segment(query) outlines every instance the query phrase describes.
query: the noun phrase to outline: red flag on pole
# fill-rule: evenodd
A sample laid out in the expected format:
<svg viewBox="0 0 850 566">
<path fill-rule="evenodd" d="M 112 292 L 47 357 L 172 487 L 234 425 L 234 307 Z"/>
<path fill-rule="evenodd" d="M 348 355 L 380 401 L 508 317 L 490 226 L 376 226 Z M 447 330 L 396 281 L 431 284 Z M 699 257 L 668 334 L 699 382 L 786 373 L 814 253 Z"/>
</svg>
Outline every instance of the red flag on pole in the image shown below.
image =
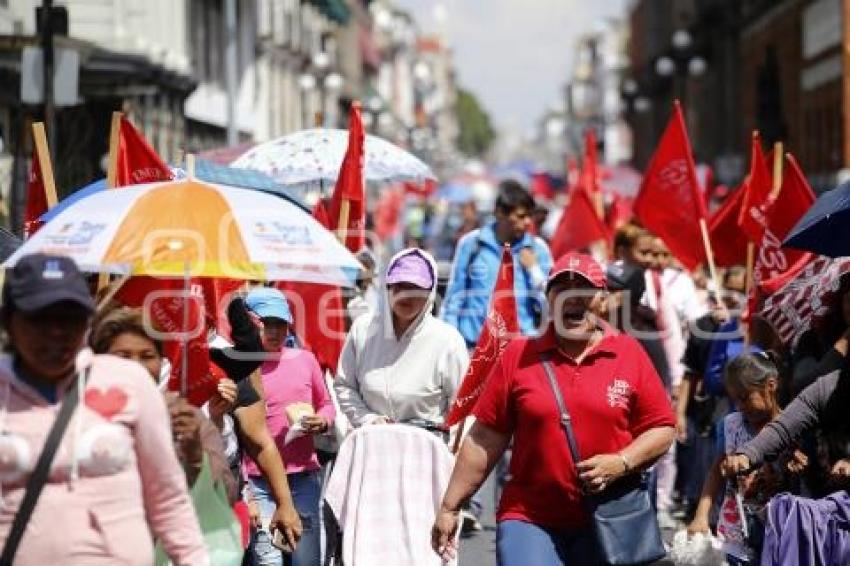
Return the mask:
<svg viewBox="0 0 850 566">
<path fill-rule="evenodd" d="M 608 210 L 606 218 L 606 225 L 609 236 L 615 233 L 622 226 L 630 221 L 633 216 L 633 205 L 634 199 L 629 198 L 621 195 L 615 194 L 612 200 L 611 205 Z"/>
<path fill-rule="evenodd" d="M 717 265 L 723 267 L 743 264 L 746 260 L 748 239 L 738 225 L 738 219 L 745 193 L 744 189 L 740 188 L 727 197 L 720 207 L 713 213 L 708 222 L 710 238 L 713 248 Z"/>
<path fill-rule="evenodd" d="M 671 117 L 643 178 L 634 207 L 636 215 L 647 229 L 663 239 L 672 253 L 687 269 L 692 270 L 706 259 L 706 255 L 700 225 L 707 215 L 697 180 L 689 141 L 680 105 L 676 101 Z"/>
<path fill-rule="evenodd" d="M 116 187 L 144 183 L 169 180 L 173 178 L 172 172 L 128 119 L 122 116 L 120 122 L 116 172 Z"/>
<path fill-rule="evenodd" d="M 814 258 L 812 253 L 782 247 L 782 242 L 797 222 L 813 204 L 816 198 L 792 154 L 786 154 L 787 161 L 784 171 L 781 190 L 775 198 L 770 198 L 763 208 L 766 222 L 756 256 L 753 277 L 754 291 L 749 298 L 748 312 L 753 313 L 761 297 L 770 294 L 795 277 Z"/>
<path fill-rule="evenodd" d="M 742 203 L 739 211 L 738 222 L 741 229 L 752 242 L 758 246 L 761 242 L 766 223 L 765 211 L 772 188 L 773 181 L 772 176 L 767 164 L 773 161 L 773 151 L 766 157 L 762 150 L 760 136 L 755 132 L 752 138 L 750 170 L 743 184 L 743 190 Z"/>
<path fill-rule="evenodd" d="M 585 132 L 584 143 L 584 153 L 579 183 L 579 187 L 590 194 L 594 195 L 599 192 L 598 179 L 598 161 L 597 142 L 595 132 L 593 128 L 587 128 Z"/>
<path fill-rule="evenodd" d="M 364 167 L 365 135 L 361 115 L 360 105 L 355 103 L 351 107 L 349 118 L 349 134 L 348 145 L 331 200 L 328 212 L 331 220 L 331 229 L 335 231 L 340 229 L 339 222 L 343 201 L 347 201 L 349 205 L 345 245 L 354 254 L 365 246 L 365 222 L 366 202 L 364 179 Z"/>
<path fill-rule="evenodd" d="M 48 206 L 45 188 L 37 153 L 34 149 L 27 187 L 27 196 L 24 221 L 24 237 L 29 238 L 43 225 L 39 218 L 48 211 Z"/>
<path fill-rule="evenodd" d="M 200 284 L 196 282 L 191 283 L 188 298 L 184 296 L 184 281 L 180 279 L 165 279 L 141 276 L 128 279 L 117 293 L 115 299 L 128 307 L 146 307 L 146 317 L 159 333 L 172 334 L 172 338 L 163 340 L 164 354 L 172 366 L 168 386 L 171 391 L 180 391 L 183 341 L 179 335 L 185 332 L 193 335 L 188 341 L 187 399 L 196 406 L 201 406 L 215 393 L 217 383 L 223 376 L 222 372 L 210 363 L 203 298 Z M 184 305 L 187 300 L 189 309 L 188 323 L 184 328 Z M 159 294 L 151 297 L 153 291 Z"/>
<path fill-rule="evenodd" d="M 467 372 L 461 384 L 456 398 L 445 420 L 446 426 L 451 426 L 465 419 L 473 409 L 495 364 L 512 338 L 519 333 L 519 329 L 514 292 L 514 268 L 512 255 L 509 246 L 505 246 L 499 271 L 487 318 L 483 329 L 470 360 Z"/>
<path fill-rule="evenodd" d="M 551 253 L 555 261 L 567 252 L 580 250 L 599 240 L 607 240 L 609 235 L 606 226 L 598 216 L 590 195 L 584 190 L 574 192 L 564 211 L 550 242 Z"/>
</svg>

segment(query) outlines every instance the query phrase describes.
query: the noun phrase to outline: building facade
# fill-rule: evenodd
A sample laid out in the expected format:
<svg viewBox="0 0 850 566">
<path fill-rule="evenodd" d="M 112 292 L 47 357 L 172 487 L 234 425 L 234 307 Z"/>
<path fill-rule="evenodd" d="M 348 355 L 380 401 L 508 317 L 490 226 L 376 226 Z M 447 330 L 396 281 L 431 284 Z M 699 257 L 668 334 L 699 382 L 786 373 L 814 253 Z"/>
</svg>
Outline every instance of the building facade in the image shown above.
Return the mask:
<svg viewBox="0 0 850 566">
<path fill-rule="evenodd" d="M 634 163 L 644 168 L 668 118 L 673 98 L 681 98 L 686 107 L 686 116 L 696 159 L 712 164 L 717 181 L 732 185 L 740 182 L 748 166 L 751 131 L 758 129 L 766 146 L 780 140 L 796 156 L 815 189 L 825 189 L 835 185 L 843 170 L 850 167 L 850 118 L 842 108 L 850 93 L 845 55 L 849 47 L 847 17 L 849 3 L 845 0 L 642 0 L 635 3 L 630 13 L 630 75 L 644 104 L 628 116 L 638 138 L 648 142 L 636 145 Z M 666 57 L 673 65 L 659 62 Z M 687 35 L 688 42 L 676 42 Z"/>
</svg>

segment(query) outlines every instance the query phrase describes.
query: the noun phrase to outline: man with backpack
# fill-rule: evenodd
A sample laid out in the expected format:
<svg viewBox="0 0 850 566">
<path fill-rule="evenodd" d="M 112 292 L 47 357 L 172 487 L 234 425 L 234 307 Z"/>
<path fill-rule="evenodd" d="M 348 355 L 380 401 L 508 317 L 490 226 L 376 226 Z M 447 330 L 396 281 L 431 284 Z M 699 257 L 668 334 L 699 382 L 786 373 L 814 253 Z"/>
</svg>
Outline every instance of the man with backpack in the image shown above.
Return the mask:
<svg viewBox="0 0 850 566">
<path fill-rule="evenodd" d="M 519 326 L 523 335 L 535 335 L 541 322 L 544 305 L 543 287 L 552 265 L 552 256 L 545 241 L 529 232 L 532 222 L 531 215 L 535 207 L 534 199 L 517 181 L 507 180 L 500 183 L 494 211 L 495 220 L 467 234 L 458 242 L 452 265 L 450 279 L 444 297 L 441 318 L 459 330 L 470 350 L 474 348 L 483 327 L 497 276 L 504 244 L 509 243 L 513 251 L 515 290 Z"/>
</svg>

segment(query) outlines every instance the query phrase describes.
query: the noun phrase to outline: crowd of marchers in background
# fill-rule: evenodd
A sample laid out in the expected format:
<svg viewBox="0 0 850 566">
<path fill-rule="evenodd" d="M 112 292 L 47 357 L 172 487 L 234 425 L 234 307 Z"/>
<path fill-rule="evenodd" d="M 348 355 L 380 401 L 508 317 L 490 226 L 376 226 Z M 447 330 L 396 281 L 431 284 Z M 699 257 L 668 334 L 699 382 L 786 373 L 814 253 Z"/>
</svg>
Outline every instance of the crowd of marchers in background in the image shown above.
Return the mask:
<svg viewBox="0 0 850 566">
<path fill-rule="evenodd" d="M 156 542 L 174 564 L 209 564 L 212 554 L 192 508 L 191 489 L 207 474 L 225 490 L 227 502 L 244 520 L 245 563 L 308 566 L 338 563 L 344 547 L 381 522 L 374 498 L 360 497 L 358 518 L 333 505 L 340 491 L 333 467 L 356 474 L 356 454 L 340 451 L 340 441 L 362 429 L 394 424 L 427 431 L 433 444 L 458 448 L 456 461 L 446 460 L 451 477 L 440 491 L 434 524 L 416 524 L 446 561 L 457 553 L 457 533 L 472 537 L 480 528 L 481 484 L 493 472 L 498 484 L 497 557 L 502 565 L 597 563 L 601 551 L 589 522 L 587 498 L 647 475 L 659 527 L 717 534 L 729 564 L 754 563 L 771 548 L 769 501 L 784 491 L 846 506 L 841 494 L 850 481 L 850 422 L 845 415 L 850 337 L 850 281 L 843 280 L 828 314 L 790 349 L 757 317 L 744 318 L 746 274 L 740 265 L 722 270 L 717 281 L 679 268 L 662 240 L 634 223 L 619 228 L 611 250 L 579 250 L 555 258 L 535 227 L 536 202 L 519 182 L 502 182 L 490 219 L 480 224 L 473 209 L 456 228 L 448 280 L 443 288 L 440 269 L 430 251 L 412 245 L 384 261 L 374 250 L 363 249 L 357 287 L 346 296 L 347 333 L 337 369 L 326 373 L 295 331 L 294 313 L 282 291 L 259 284 L 239 290 L 227 303 L 228 337 L 210 334 L 210 362 L 223 374 L 212 397 L 199 408 L 165 387 L 171 372 L 160 341 L 151 332 L 142 310 L 116 305 L 96 311 L 89 281 L 67 257 L 27 255 L 5 274 L 2 311 L 7 350 L 0 359 L 0 539 L 17 550 L 17 564 L 151 564 Z M 472 409 L 472 426 L 442 427 L 487 323 L 494 289 L 506 246 L 511 250 L 518 334 L 500 354 Z M 570 415 L 576 447 L 564 436 L 561 403 Z M 39 475 L 40 456 L 53 441 L 55 455 Z M 390 496 L 379 505 L 421 505 Z M 35 492 L 36 503 L 21 520 L 28 499 Z M 805 532 L 784 532 L 804 542 Z"/>
</svg>

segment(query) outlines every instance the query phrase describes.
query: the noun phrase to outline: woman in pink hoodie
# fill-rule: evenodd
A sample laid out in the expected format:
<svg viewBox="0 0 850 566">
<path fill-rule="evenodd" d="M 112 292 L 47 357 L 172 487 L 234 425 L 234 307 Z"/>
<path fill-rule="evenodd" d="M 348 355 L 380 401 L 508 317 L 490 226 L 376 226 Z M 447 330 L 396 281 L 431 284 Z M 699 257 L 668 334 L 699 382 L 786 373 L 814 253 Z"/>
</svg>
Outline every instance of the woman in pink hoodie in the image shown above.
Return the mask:
<svg viewBox="0 0 850 566">
<path fill-rule="evenodd" d="M 84 345 L 94 307 L 84 278 L 69 258 L 36 254 L 22 257 L 7 274 L 3 292 L 2 320 L 8 335 L 8 353 L 0 356 L 0 539 L 5 555 L 0 562 L 23 566 L 52 564 L 91 566 L 110 564 L 150 565 L 153 561 L 153 539 L 158 539 L 175 565 L 209 565 L 209 559 L 188 492 L 185 477 L 175 454 L 166 407 L 161 395 L 141 365 L 112 356 L 93 355 Z M 80 399 L 64 432 L 45 483 L 24 530 L 14 560 L 7 555 L 12 526 L 25 495 L 27 483 L 66 396 L 76 387 Z"/>
</svg>

